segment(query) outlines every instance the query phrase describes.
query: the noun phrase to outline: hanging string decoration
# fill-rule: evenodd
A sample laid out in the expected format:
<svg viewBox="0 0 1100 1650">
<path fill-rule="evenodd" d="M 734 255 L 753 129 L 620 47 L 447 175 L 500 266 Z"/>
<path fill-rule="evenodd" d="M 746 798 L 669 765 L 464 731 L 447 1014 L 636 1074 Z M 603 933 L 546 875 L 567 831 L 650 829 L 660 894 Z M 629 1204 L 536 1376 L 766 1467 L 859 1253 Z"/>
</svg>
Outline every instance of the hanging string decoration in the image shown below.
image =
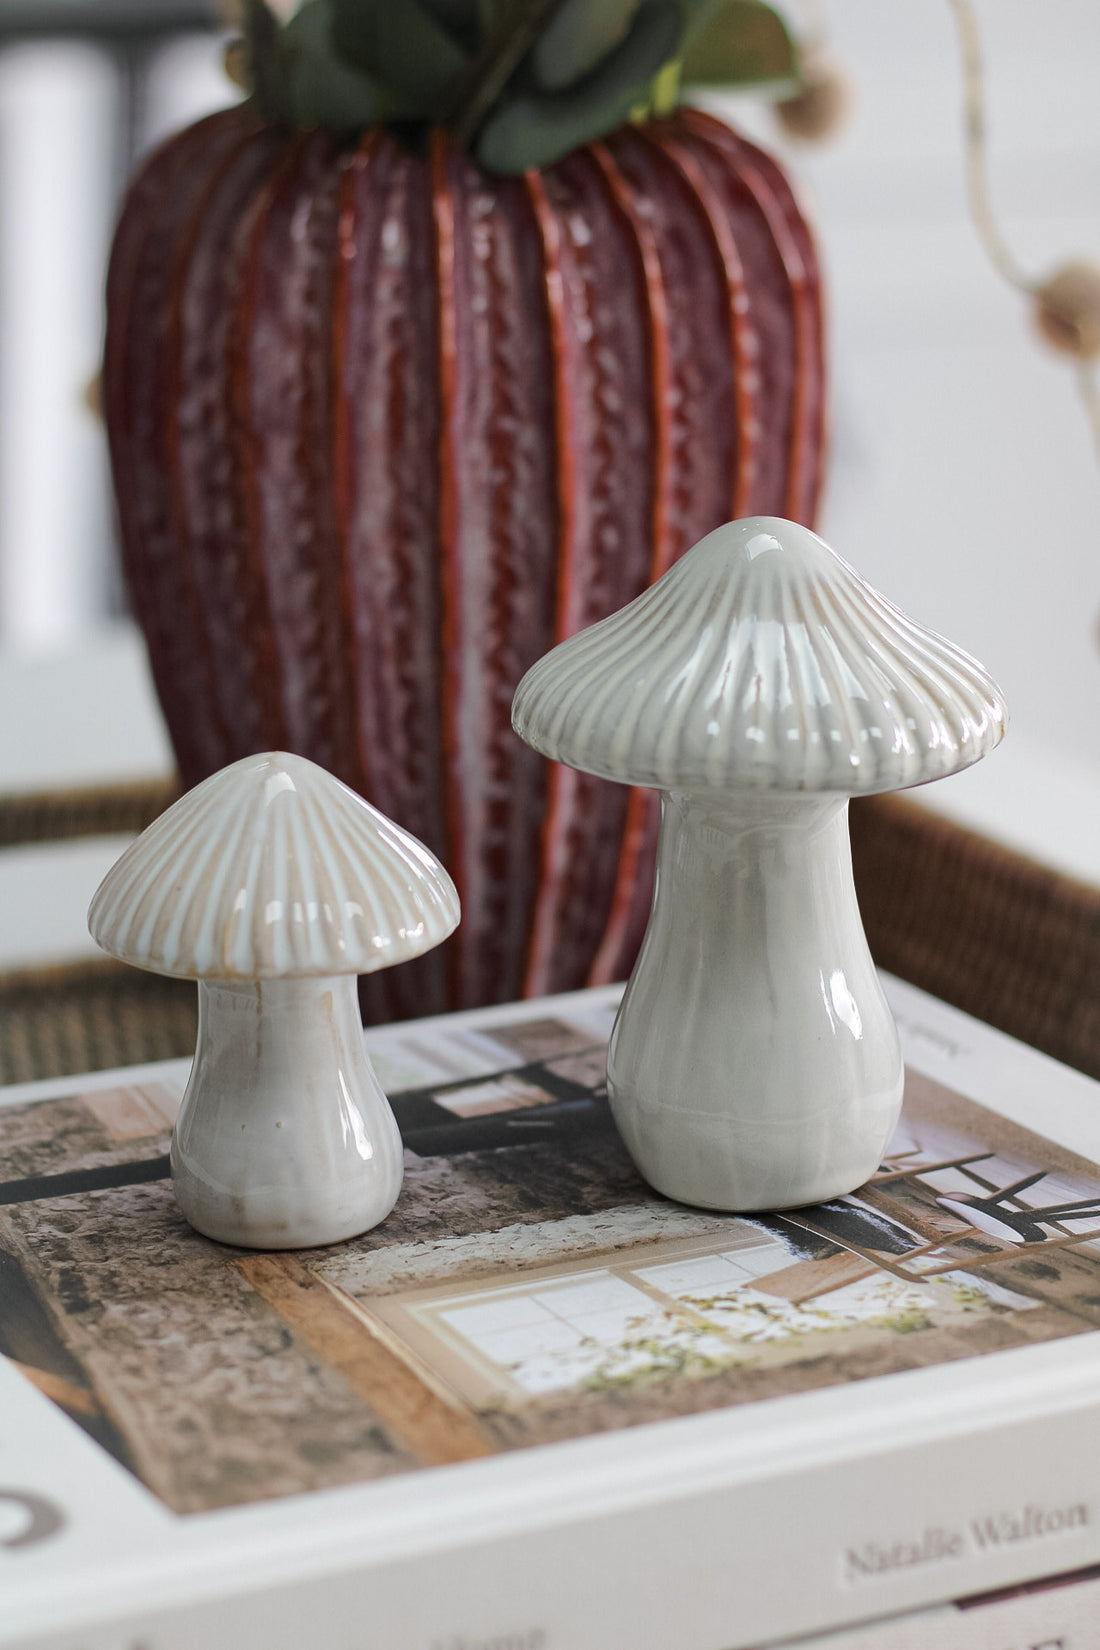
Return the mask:
<svg viewBox="0 0 1100 1650">
<path fill-rule="evenodd" d="M 985 252 L 1002 279 L 1029 298 L 1037 331 L 1047 344 L 1074 360 L 1078 387 L 1098 455 L 1100 459 L 1100 383 L 1096 372 L 1100 356 L 1100 264 L 1090 260 L 1073 260 L 1041 280 L 1034 279 L 1022 268 L 1002 235 L 993 211 L 989 186 L 984 74 L 980 35 L 972 0 L 948 0 L 959 34 L 963 71 L 966 185 L 970 213 Z"/>
</svg>

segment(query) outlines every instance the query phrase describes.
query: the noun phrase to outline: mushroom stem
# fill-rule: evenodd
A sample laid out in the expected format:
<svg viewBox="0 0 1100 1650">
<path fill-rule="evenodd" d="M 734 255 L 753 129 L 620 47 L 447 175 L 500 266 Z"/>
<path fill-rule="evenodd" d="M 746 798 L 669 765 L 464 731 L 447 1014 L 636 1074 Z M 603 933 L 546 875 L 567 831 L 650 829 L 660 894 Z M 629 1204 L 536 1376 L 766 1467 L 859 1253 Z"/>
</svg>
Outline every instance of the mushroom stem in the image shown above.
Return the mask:
<svg viewBox="0 0 1100 1650">
<path fill-rule="evenodd" d="M 616 1122 L 639 1168 L 658 1190 L 689 1203 L 727 1210 L 791 1207 L 847 1192 L 874 1172 L 897 1122 L 904 1075 L 897 1033 L 866 944 L 854 889 L 845 799 L 834 796 L 742 792 L 721 796 L 663 792 L 657 883 L 649 926 L 613 1030 L 608 1065 L 609 1092 Z"/>
<path fill-rule="evenodd" d="M 194 1063 L 173 1137 L 171 1157 L 176 1196 L 187 1219 L 203 1234 L 223 1242 L 255 1248 L 296 1248 L 339 1241 L 367 1230 L 383 1219 L 395 1203 L 402 1182 L 402 1146 L 397 1124 L 364 1049 L 354 975 L 235 982 L 199 981 L 199 1034 Z"/>
</svg>

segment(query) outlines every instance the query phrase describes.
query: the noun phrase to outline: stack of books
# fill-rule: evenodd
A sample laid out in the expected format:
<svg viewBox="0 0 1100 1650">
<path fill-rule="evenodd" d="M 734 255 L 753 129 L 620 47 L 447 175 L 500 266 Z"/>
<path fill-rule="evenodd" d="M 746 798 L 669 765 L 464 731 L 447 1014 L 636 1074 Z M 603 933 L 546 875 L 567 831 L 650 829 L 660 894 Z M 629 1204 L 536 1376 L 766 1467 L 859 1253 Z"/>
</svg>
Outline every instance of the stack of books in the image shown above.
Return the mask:
<svg viewBox="0 0 1100 1650">
<path fill-rule="evenodd" d="M 688 1650 L 821 1645 L 837 1650 L 1091 1650 L 1100 1633 L 1100 1086 L 902 984 L 887 981 L 909 1068 L 903 1119 L 879 1172 L 855 1194 L 821 1205 L 750 1217 L 688 1209 L 657 1196 L 638 1178 L 609 1118 L 604 1056 L 618 994 L 614 988 L 375 1030 L 367 1039 L 407 1143 L 405 1187 L 391 1218 L 366 1236 L 331 1248 L 276 1255 L 229 1249 L 197 1236 L 175 1210 L 165 1156 L 187 1062 L 0 1091 L 0 1644 L 13 1650 Z"/>
</svg>

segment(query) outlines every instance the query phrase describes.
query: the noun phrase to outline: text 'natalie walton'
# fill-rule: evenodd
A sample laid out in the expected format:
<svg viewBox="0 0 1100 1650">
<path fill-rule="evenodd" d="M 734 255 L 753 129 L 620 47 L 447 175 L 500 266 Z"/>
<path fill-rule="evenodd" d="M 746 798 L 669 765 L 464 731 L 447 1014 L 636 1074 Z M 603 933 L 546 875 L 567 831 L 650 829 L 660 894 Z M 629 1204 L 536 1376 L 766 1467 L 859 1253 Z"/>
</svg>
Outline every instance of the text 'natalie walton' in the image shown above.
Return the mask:
<svg viewBox="0 0 1100 1650">
<path fill-rule="evenodd" d="M 1072 1532 L 1091 1524 L 1089 1504 L 1079 1502 L 1059 1507 L 1041 1507 L 1033 1504 L 974 1517 L 967 1526 L 952 1529 L 939 1526 L 928 1527 L 918 1536 L 885 1543 L 870 1541 L 844 1551 L 844 1568 L 847 1581 L 855 1582 L 919 1565 L 934 1564 L 981 1551 Z"/>
</svg>

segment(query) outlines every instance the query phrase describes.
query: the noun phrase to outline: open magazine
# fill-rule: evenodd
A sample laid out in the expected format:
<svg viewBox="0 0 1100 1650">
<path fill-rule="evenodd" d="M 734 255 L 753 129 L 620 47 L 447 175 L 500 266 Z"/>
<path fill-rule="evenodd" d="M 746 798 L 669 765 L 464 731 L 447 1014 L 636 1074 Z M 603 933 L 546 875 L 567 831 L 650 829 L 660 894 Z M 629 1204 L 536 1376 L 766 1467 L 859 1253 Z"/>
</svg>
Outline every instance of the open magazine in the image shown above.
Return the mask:
<svg viewBox="0 0 1100 1650">
<path fill-rule="evenodd" d="M 1100 1086 L 897 982 L 887 982 L 907 1056 L 903 1119 L 878 1173 L 854 1195 L 776 1215 L 722 1215 L 670 1203 L 640 1181 L 609 1118 L 603 1069 L 618 988 L 378 1029 L 366 1035 L 407 1144 L 405 1186 L 392 1216 L 368 1235 L 330 1248 L 275 1255 L 225 1248 L 194 1233 L 174 1208 L 166 1152 L 187 1062 L 0 1092 L 0 1644 L 27 1650 L 302 1650 L 732 1650 L 801 1636 L 1100 1562 Z"/>
</svg>

